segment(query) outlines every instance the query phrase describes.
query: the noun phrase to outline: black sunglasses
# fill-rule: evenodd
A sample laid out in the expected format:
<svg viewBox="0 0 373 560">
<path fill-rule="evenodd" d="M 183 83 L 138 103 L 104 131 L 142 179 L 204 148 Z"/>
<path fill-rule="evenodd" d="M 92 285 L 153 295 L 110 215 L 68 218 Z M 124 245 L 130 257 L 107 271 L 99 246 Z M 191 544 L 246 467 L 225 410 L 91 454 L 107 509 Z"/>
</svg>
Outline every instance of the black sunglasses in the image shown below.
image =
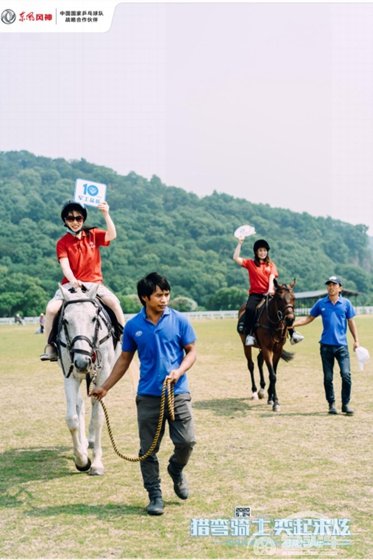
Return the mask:
<svg viewBox="0 0 373 560">
<path fill-rule="evenodd" d="M 81 216 L 68 216 L 64 219 L 67 219 L 65 220 L 71 222 L 75 221 L 78 222 L 78 223 L 83 221 L 83 217 Z"/>
</svg>

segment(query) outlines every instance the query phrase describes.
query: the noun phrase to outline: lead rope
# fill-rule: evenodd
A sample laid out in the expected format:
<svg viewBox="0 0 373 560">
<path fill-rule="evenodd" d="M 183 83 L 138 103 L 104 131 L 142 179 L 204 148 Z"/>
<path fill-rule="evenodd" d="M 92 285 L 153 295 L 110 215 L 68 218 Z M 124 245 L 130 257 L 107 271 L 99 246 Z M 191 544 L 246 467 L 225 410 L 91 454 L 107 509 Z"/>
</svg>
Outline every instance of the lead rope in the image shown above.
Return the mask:
<svg viewBox="0 0 373 560">
<path fill-rule="evenodd" d="M 113 436 L 108 414 L 106 406 L 102 400 L 98 401 L 101 403 L 105 417 L 107 428 L 114 452 L 122 459 L 132 462 L 138 462 L 143 461 L 153 453 L 157 445 L 162 427 L 165 412 L 166 398 L 166 389 L 167 391 L 167 403 L 171 422 L 175 420 L 174 407 L 174 385 L 170 379 L 165 379 L 162 388 L 160 407 L 160 413 L 155 435 L 152 444 L 146 453 L 140 456 L 135 457 L 122 454 L 118 449 Z"/>
</svg>

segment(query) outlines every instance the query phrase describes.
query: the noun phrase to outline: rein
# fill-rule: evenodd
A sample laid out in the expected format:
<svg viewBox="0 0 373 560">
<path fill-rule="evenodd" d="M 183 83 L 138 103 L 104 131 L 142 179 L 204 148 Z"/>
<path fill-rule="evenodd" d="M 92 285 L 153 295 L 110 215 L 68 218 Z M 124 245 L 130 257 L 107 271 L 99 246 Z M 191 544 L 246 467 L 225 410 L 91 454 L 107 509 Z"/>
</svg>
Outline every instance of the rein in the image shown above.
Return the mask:
<svg viewBox="0 0 373 560">
<path fill-rule="evenodd" d="M 166 402 L 166 389 L 167 391 L 167 403 L 171 421 L 175 421 L 174 406 L 174 386 L 170 379 L 165 379 L 162 388 L 160 407 L 160 412 L 157 426 L 153 441 L 148 450 L 142 455 L 135 457 L 122 454 L 118 449 L 113 436 L 108 414 L 106 406 L 102 400 L 99 401 L 103 409 L 104 414 L 109 435 L 114 452 L 121 458 L 130 462 L 139 462 L 143 461 L 151 455 L 152 455 L 158 443 L 165 414 Z"/>
<path fill-rule="evenodd" d="M 274 320 L 271 316 L 271 312 L 270 303 L 277 303 L 275 296 L 271 299 L 267 294 L 265 302 L 265 307 L 267 314 L 268 322 L 273 326 L 278 327 L 274 330 L 283 330 L 282 324 L 286 317 L 286 310 L 289 309 L 294 312 L 294 305 L 290 304 L 285 305 L 283 309 L 279 309 L 277 304 L 275 312 L 276 316 Z M 263 307 L 259 317 L 257 325 L 263 328 L 271 329 L 271 326 L 264 325 L 259 322 L 264 309 Z"/>
</svg>

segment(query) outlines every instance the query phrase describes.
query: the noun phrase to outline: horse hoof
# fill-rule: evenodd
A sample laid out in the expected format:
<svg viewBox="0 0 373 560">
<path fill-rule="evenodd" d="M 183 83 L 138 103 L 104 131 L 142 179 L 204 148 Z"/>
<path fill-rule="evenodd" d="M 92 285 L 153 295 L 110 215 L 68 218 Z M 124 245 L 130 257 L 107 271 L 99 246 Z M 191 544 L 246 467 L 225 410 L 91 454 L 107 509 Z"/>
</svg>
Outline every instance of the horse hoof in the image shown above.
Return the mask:
<svg viewBox="0 0 373 560">
<path fill-rule="evenodd" d="M 259 399 L 263 399 L 265 396 L 265 392 L 262 388 L 260 391 L 259 389 L 258 397 L 259 395 Z"/>
<path fill-rule="evenodd" d="M 280 408 L 279 404 L 273 404 L 272 410 L 275 412 L 280 412 Z"/>
<path fill-rule="evenodd" d="M 90 469 L 88 474 L 91 476 L 103 476 L 104 474 L 104 469 L 102 468 L 95 467 Z"/>
<path fill-rule="evenodd" d="M 269 399 L 267 402 L 268 405 L 274 405 L 274 404 L 273 400 Z"/>
<path fill-rule="evenodd" d="M 89 471 L 89 470 L 91 467 L 91 461 L 88 457 L 88 461 L 86 465 L 84 466 L 79 466 L 79 465 L 75 463 L 75 465 L 76 469 L 80 472 L 84 472 Z"/>
<path fill-rule="evenodd" d="M 258 400 L 258 394 L 257 392 L 253 392 L 251 398 L 251 400 Z"/>
</svg>

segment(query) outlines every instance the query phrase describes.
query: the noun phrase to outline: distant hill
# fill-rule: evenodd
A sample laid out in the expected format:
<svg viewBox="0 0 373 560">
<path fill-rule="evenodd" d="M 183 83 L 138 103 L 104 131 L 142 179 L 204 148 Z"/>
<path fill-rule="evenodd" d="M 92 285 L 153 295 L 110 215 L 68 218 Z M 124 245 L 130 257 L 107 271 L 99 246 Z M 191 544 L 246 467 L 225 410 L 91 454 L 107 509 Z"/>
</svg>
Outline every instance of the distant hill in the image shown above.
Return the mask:
<svg viewBox="0 0 373 560">
<path fill-rule="evenodd" d="M 221 193 L 201 197 L 178 188 L 167 186 L 155 175 L 150 181 L 132 172 L 123 177 L 110 169 L 92 164 L 84 160 L 76 161 L 38 157 L 26 151 L 0 153 L 0 190 L 2 202 L 0 209 L 2 232 L 0 244 L 0 317 L 20 311 L 25 315 L 41 313 L 62 275 L 55 256 L 55 242 L 66 231 L 60 219 L 60 210 L 64 201 L 73 197 L 76 178 L 106 183 L 111 213 L 117 227 L 118 237 L 109 248 L 102 248 L 105 283 L 115 291 L 126 305 L 136 290 L 136 281 L 146 273 L 156 270 L 166 275 L 171 280 L 173 296 L 186 296 L 206 308 L 234 308 L 244 297 L 248 282 L 246 273 L 233 262 L 232 255 L 236 242 L 232 232 L 241 224 L 248 223 L 256 227 L 257 235 L 245 241 L 241 256 L 251 257 L 253 240 L 265 237 L 271 245 L 271 255 L 280 272 L 280 280 L 286 282 L 296 277 L 298 291 L 319 289 L 326 277 L 333 273 L 342 275 L 346 287 L 364 293 L 364 303 L 372 303 L 372 242 L 364 225 L 353 226 L 341 221 L 271 207 L 267 204 L 256 204 Z M 88 207 L 88 224 L 102 226 L 104 222 L 98 210 Z"/>
</svg>

